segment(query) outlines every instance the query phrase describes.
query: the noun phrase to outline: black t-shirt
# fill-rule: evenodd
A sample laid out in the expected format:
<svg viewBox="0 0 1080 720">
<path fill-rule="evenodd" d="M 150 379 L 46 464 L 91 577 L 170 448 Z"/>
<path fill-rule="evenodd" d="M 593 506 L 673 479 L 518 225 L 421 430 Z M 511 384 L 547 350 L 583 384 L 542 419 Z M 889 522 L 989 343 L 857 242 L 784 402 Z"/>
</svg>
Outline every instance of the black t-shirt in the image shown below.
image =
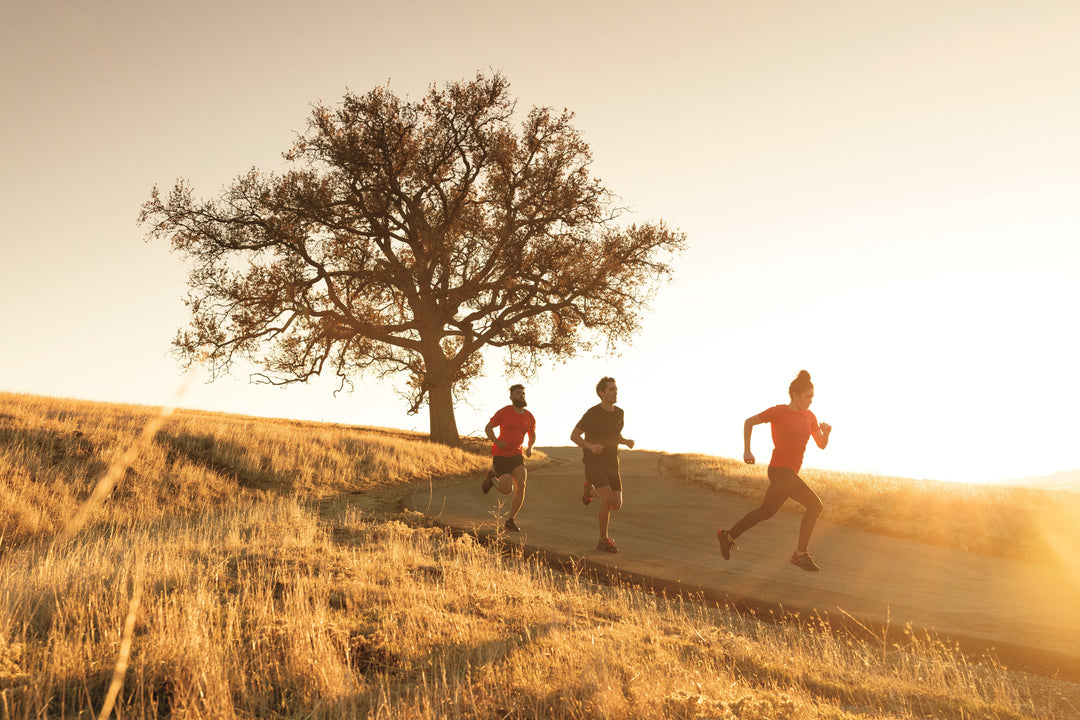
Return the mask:
<svg viewBox="0 0 1080 720">
<path fill-rule="evenodd" d="M 610 411 L 605 411 L 600 403 L 587 410 L 576 426 L 583 431 L 585 440 L 590 443 L 603 445 L 603 452 L 596 454 L 583 447 L 583 460 L 587 463 L 618 463 L 618 446 L 624 424 L 624 414 L 622 409 L 616 406 Z"/>
</svg>

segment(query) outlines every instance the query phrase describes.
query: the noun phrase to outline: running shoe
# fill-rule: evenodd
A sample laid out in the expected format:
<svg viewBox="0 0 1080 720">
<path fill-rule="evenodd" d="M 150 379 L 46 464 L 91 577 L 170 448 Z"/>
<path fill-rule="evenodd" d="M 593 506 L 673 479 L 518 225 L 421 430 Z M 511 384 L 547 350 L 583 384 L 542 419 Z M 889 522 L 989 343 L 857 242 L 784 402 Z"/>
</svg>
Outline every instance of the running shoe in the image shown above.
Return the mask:
<svg viewBox="0 0 1080 720">
<path fill-rule="evenodd" d="M 584 489 L 582 499 L 583 504 L 587 505 L 591 503 L 592 497 L 591 492 L 592 486 L 588 481 L 584 481 Z"/>
<path fill-rule="evenodd" d="M 597 543 L 596 549 L 602 551 L 610 553 L 618 553 L 619 551 L 615 544 L 614 540 L 611 538 L 603 538 Z"/>
<path fill-rule="evenodd" d="M 494 484 L 494 480 L 496 476 L 494 470 L 490 469 L 489 470 L 482 484 L 482 491 L 484 494 L 488 494 Z"/>
<path fill-rule="evenodd" d="M 504 526 L 505 530 L 514 532 L 518 532 L 519 528 L 516 524 L 513 518 L 508 518 L 505 522 Z"/>
<path fill-rule="evenodd" d="M 730 533 L 730 532 L 725 529 L 719 529 L 717 533 L 723 559 L 728 560 L 730 559 L 730 553 L 732 548 L 738 549 L 738 547 Z"/>
<path fill-rule="evenodd" d="M 814 562 L 813 557 L 809 552 L 803 552 L 795 551 L 789 561 L 794 565 L 805 571 L 816 572 L 820 570 L 819 566 Z"/>
</svg>

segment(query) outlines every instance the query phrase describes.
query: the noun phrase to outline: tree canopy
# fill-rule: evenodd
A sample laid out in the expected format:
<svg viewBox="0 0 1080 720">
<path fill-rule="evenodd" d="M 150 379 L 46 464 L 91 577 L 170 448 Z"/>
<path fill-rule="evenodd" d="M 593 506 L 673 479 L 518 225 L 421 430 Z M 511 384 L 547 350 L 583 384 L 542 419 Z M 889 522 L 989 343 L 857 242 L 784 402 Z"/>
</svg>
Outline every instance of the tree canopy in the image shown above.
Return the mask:
<svg viewBox="0 0 1080 720">
<path fill-rule="evenodd" d="M 165 198 L 156 186 L 139 216 L 150 240 L 164 238 L 191 262 L 187 298 L 192 320 L 173 340 L 185 362 L 205 361 L 211 379 L 229 371 L 238 357 L 262 369 L 256 378 L 274 384 L 298 383 L 331 371 L 345 383 L 366 371 L 382 378 L 402 371 L 407 377 L 402 390 L 412 412 L 429 405 L 431 440 L 459 443 L 453 403 L 481 372 L 485 346 L 505 349 L 506 372 L 530 376 L 542 361 L 569 358 L 604 342 L 610 350 L 639 332 L 641 318 L 661 281 L 671 276 L 671 259 L 685 247 L 685 236 L 661 223 L 618 224 L 624 212 L 600 181 L 590 176 L 591 150 L 571 123 L 574 114 L 537 106 L 521 118 L 504 76 L 496 74 L 430 88 L 421 101 L 409 101 L 380 86 L 361 96 L 347 92 L 338 106 L 315 105 L 307 129 L 284 155 L 290 165 L 282 175 L 249 170 L 213 199 L 199 200 L 187 181 L 179 180 Z"/>
</svg>

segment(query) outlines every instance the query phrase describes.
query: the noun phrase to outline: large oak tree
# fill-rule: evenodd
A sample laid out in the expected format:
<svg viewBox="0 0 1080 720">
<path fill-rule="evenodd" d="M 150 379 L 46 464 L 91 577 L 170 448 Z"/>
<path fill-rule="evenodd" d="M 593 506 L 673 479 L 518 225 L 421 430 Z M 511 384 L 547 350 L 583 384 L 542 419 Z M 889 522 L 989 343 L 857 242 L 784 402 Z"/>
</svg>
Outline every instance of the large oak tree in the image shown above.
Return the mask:
<svg viewBox="0 0 1080 720">
<path fill-rule="evenodd" d="M 156 186 L 139 214 L 150 239 L 169 238 L 173 248 L 191 261 L 187 301 L 192 321 L 173 341 L 187 364 L 204 361 L 212 379 L 229 371 L 238 357 L 259 366 L 258 379 L 275 384 L 301 382 L 331 370 L 345 383 L 364 371 L 383 377 L 403 370 L 408 379 L 403 391 L 413 413 L 428 404 L 431 440 L 459 444 L 453 403 L 481 371 L 484 346 L 503 348 L 507 373 L 532 374 L 542 360 L 565 359 L 605 342 L 610 349 L 635 334 L 659 281 L 671 275 L 670 260 L 685 246 L 685 236 L 661 223 L 619 225 L 623 212 L 600 181 L 590 176 L 591 151 L 571 122 L 573 113 L 538 107 L 519 117 L 505 77 L 479 75 L 474 79 L 431 88 L 420 102 L 399 98 L 384 86 L 360 96 L 347 91 L 338 107 L 315 106 L 307 129 L 284 156 L 291 164 L 283 175 L 250 170 L 211 200 L 199 200 L 183 179 L 164 198 Z"/>
</svg>

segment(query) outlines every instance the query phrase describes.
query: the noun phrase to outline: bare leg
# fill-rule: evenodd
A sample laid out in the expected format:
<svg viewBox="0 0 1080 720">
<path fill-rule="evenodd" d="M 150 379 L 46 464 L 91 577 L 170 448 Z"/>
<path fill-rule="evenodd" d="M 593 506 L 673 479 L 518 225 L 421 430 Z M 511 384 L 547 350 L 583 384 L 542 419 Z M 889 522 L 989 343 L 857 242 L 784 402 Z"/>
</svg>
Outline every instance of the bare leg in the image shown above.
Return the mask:
<svg viewBox="0 0 1080 720">
<path fill-rule="evenodd" d="M 622 491 L 613 491 L 609 486 L 593 487 L 593 494 L 601 500 L 601 506 L 598 517 L 599 521 L 600 539 L 608 538 L 609 525 L 610 515 L 611 511 L 616 511 L 622 508 Z"/>
<path fill-rule="evenodd" d="M 509 476 L 513 483 L 514 494 L 509 515 L 509 519 L 514 519 L 518 513 L 523 504 L 525 494 L 527 477 L 527 471 L 526 466 L 522 465 L 515 468 Z"/>
<path fill-rule="evenodd" d="M 495 487 L 502 495 L 510 495 L 514 489 L 513 477 L 508 473 L 498 477 L 495 482 Z"/>
</svg>

